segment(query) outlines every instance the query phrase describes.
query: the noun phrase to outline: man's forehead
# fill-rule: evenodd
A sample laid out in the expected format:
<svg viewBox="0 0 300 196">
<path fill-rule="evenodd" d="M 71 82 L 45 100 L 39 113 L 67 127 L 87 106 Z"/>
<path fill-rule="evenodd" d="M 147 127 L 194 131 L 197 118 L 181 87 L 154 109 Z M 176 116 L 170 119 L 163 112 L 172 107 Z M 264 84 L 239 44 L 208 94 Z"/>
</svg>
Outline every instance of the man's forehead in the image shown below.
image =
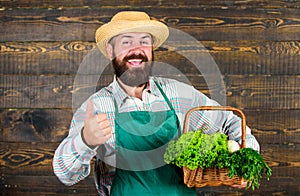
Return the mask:
<svg viewBox="0 0 300 196">
<path fill-rule="evenodd" d="M 117 35 L 111 38 L 108 43 L 113 45 L 116 40 L 120 40 L 121 41 L 123 39 L 129 38 L 134 39 L 151 39 L 152 42 L 153 40 L 153 38 L 151 34 L 150 33 L 142 32 L 128 32 L 130 33 L 125 33 Z"/>
<path fill-rule="evenodd" d="M 128 33 L 125 33 L 117 35 L 116 37 L 121 38 L 152 38 L 151 34 L 144 32 L 132 32 Z"/>
</svg>

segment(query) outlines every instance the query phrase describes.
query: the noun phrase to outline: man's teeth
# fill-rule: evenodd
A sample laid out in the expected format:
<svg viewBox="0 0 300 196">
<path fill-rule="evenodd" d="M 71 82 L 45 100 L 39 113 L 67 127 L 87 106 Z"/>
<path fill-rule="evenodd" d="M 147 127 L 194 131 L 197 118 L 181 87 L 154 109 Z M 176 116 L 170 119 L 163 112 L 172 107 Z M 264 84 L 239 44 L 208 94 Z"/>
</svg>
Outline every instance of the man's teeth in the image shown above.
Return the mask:
<svg viewBox="0 0 300 196">
<path fill-rule="evenodd" d="M 142 62 L 142 59 L 131 59 L 129 60 L 128 61 L 128 62 L 133 63 L 138 63 Z"/>
</svg>

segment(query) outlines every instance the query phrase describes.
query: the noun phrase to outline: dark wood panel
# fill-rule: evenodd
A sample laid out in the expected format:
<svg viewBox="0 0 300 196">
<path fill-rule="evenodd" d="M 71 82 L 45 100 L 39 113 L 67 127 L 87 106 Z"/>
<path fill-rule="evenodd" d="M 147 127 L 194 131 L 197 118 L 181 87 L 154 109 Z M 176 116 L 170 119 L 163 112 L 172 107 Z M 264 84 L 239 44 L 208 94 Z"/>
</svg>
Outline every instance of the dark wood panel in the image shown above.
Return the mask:
<svg viewBox="0 0 300 196">
<path fill-rule="evenodd" d="M 289 195 L 294 196 L 299 194 L 299 188 L 298 184 L 293 182 L 299 182 L 299 179 L 291 178 L 283 178 L 274 180 L 271 179 L 268 183 L 268 181 L 261 181 L 261 183 L 260 188 L 254 191 L 250 189 L 246 190 L 242 190 L 225 187 L 221 186 L 222 187 L 205 187 L 201 189 L 201 187 L 198 191 L 200 194 L 201 190 L 204 194 L 204 195 L 208 195 L 229 196 L 243 195 L 252 196 L 273 195 L 278 195 L 285 196 Z M 277 184 L 281 184 L 279 185 L 277 187 Z"/>
<path fill-rule="evenodd" d="M 43 74 L 76 74 L 78 68 L 80 64 L 83 60 L 86 55 L 95 45 L 94 43 L 86 42 L 75 41 L 73 42 L 10 42 L 0 43 L 0 56 L 1 74 L 28 74 L 32 75 Z"/>
<path fill-rule="evenodd" d="M 87 178 L 83 181 L 79 182 L 79 183 L 72 186 L 66 186 L 61 183 L 55 176 L 38 176 L 32 175 L 34 176 L 10 175 L 2 175 L 2 183 L 0 184 L 1 192 L 5 195 L 13 196 L 22 195 L 29 195 L 27 196 L 34 195 L 61 195 L 59 196 L 65 195 L 96 196 L 97 194 L 96 188 L 94 182 L 93 176 L 92 175 Z"/>
<path fill-rule="evenodd" d="M 52 0 L 54 1 L 44 0 L 42 4 L 40 1 L 34 0 L 13 0 L 9 1 L 2 1 L 0 5 L 6 9 L 9 8 L 14 8 L 18 9 L 23 8 L 58 8 L 70 8 L 79 7 L 83 8 L 104 7 L 134 7 L 151 7 L 155 8 L 160 7 L 174 7 L 176 6 L 181 8 L 192 7 L 200 7 L 198 8 L 207 7 L 219 7 L 224 9 L 233 8 L 231 7 L 242 9 L 253 7 L 263 8 L 266 9 L 270 7 L 274 8 L 281 7 L 286 7 L 299 8 L 300 6 L 299 1 L 276 0 L 272 1 L 268 0 L 256 0 L 240 1 L 226 0 L 212 1 L 200 0 L 196 1 L 192 0 L 153 1 L 149 1 L 137 0 L 133 1 L 127 0 L 113 0 L 115 1 L 107 0 L 93 0 L 95 1 L 87 0 L 64 0 L 66 1 Z"/>
<path fill-rule="evenodd" d="M 300 66 L 295 66 L 300 59 L 300 45 L 298 41 L 278 42 L 242 41 L 197 41 L 197 40 L 185 42 L 175 41 L 170 40 L 155 52 L 155 61 L 165 63 L 177 69 L 184 74 L 199 73 L 204 70 L 206 72 L 211 72 L 209 64 L 206 66 L 202 61 L 206 62 L 210 59 L 215 61 L 215 64 L 222 74 L 278 74 L 282 75 L 291 74 L 300 74 Z M 75 41 L 73 42 L 8 42 L 0 43 L 0 70 L 2 74 L 28 74 L 32 75 L 43 74 L 76 74 L 78 67 L 83 66 L 87 59 L 93 60 L 97 62 L 99 59 L 104 58 L 96 48 L 95 42 L 87 42 Z M 112 73 L 112 69 L 107 69 L 105 73 Z M 95 63 L 87 66 L 99 66 L 99 64 Z M 197 68 L 201 66 L 201 69 Z"/>
<path fill-rule="evenodd" d="M 219 98 L 222 102 L 226 95 L 226 104 L 243 109 L 247 117 L 247 124 L 261 144 L 261 154 L 274 170 L 270 182 L 263 180 L 260 190 L 238 190 L 226 187 L 201 188 L 197 192 L 206 191 L 211 195 L 299 195 L 300 191 L 300 113 L 300 88 L 300 66 L 298 66 L 300 54 L 300 22 L 300 2 L 293 0 L 250 0 L 244 1 L 222 0 L 217 1 L 193 0 L 170 1 L 114 0 L 80 0 L 52 1 L 22 0 L 0 1 L 0 157 L 0 195 L 97 195 L 92 175 L 78 184 L 70 187 L 65 186 L 55 177 L 52 167 L 53 154 L 60 141 L 67 136 L 73 112 L 73 101 L 80 103 L 81 99 L 73 100 L 74 96 L 84 98 L 96 89 L 111 82 L 113 70 L 108 66 L 102 69 L 108 63 L 95 55 L 94 31 L 101 25 L 109 21 L 116 12 L 122 10 L 144 10 L 151 16 L 166 23 L 171 28 L 171 37 L 177 42 L 168 42 L 155 52 L 155 61 L 170 64 L 172 69 L 164 67 L 162 75 L 188 82 L 207 95 Z M 191 61 L 208 52 L 212 57 L 223 77 L 216 74 L 216 69 L 206 65 L 207 59 L 203 60 L 202 73 Z M 193 41 L 187 42 L 182 34 L 187 33 Z M 181 34 L 174 35 L 173 28 L 178 29 Z M 212 82 L 204 80 L 213 77 Z M 99 80 L 99 70 L 103 71 Z M 221 87 L 224 81 L 225 90 Z"/>
<path fill-rule="evenodd" d="M 276 76 L 268 75 L 228 75 L 224 77 L 224 84 L 222 78 L 212 75 L 201 76 L 197 75 L 193 76 L 167 75 L 165 77 L 172 77 L 182 81 L 186 80 L 204 93 L 214 97 L 221 97 L 226 104 L 239 108 L 248 109 L 299 109 L 300 91 L 300 77 L 297 75 Z M 0 108 L 72 108 L 72 96 L 82 98 L 82 101 L 89 96 L 89 92 L 94 92 L 96 88 L 99 75 L 80 75 L 80 78 L 76 78 L 75 82 L 78 89 L 73 90 L 74 80 L 74 76 L 70 75 L 39 76 L 17 75 L 2 75 L 0 79 Z M 102 85 L 106 85 L 112 81 L 112 75 L 102 75 L 100 79 Z M 211 81 L 207 85 L 204 79 L 208 77 L 215 77 L 216 80 Z M 225 96 L 222 87 L 225 83 L 227 93 Z"/>
<path fill-rule="evenodd" d="M 19 168 L 1 168 L 3 172 L 2 177 L 2 182 L 3 190 L 12 193 L 30 192 L 33 193 L 37 192 L 46 193 L 73 194 L 71 193 L 81 194 L 88 186 L 90 190 L 94 190 L 92 176 L 91 176 L 86 180 L 81 182 L 77 185 L 70 187 L 66 187 L 59 182 L 54 176 L 52 172 L 51 164 L 49 164 L 42 169 L 36 166 L 42 164 L 36 161 L 35 165 L 25 166 L 23 165 Z M 269 194 L 271 193 L 278 192 L 289 193 L 290 190 L 298 192 L 299 188 L 297 183 L 299 179 L 299 163 L 296 164 L 292 162 L 284 162 L 288 160 L 300 161 L 298 157 L 293 158 L 291 154 L 299 154 L 299 147 L 296 147 L 297 151 L 289 145 L 278 145 L 280 146 L 263 147 L 263 155 L 273 168 L 273 174 L 270 181 L 268 182 L 264 180 L 261 183 L 261 188 L 253 192 L 249 190 L 245 191 L 240 190 L 239 193 L 249 194 L 253 195 L 263 193 Z M 211 190 L 211 191 L 224 194 L 237 193 L 236 190 L 225 187 L 218 187 Z M 18 147 L 21 147 L 26 150 L 20 151 L 24 154 L 26 154 L 28 148 L 26 144 L 26 146 L 19 145 Z M 20 163 L 20 152 L 17 152 L 18 160 Z M 15 158 L 17 157 L 11 154 L 10 158 Z M 275 186 L 279 183 L 282 186 Z M 273 161 L 275 156 L 277 161 Z M 3 159 L 3 154 L 1 154 L 1 158 Z M 87 191 L 87 193 L 93 193 L 88 191 Z M 4 155 L 5 158 L 8 155 Z M 2 161 L 1 165 L 4 165 Z M 268 147 L 268 150 L 265 148 Z M 15 146 L 11 148 L 17 147 Z M 10 154 L 9 150 L 7 150 Z"/>
<path fill-rule="evenodd" d="M 0 104 L 2 108 L 12 108 L 25 107 L 37 108 L 41 107 L 52 108 L 63 108 L 67 107 L 71 109 L 72 97 L 71 91 L 73 90 L 73 82 L 74 76 L 44 76 L 8 75 L 0 77 L 1 85 L 0 83 L 1 93 Z"/>
<path fill-rule="evenodd" d="M 295 133 L 300 130 L 300 120 L 299 115 L 300 117 L 300 111 L 298 110 L 283 110 L 285 109 L 279 110 L 265 110 L 261 109 L 255 110 L 249 110 L 245 109 L 244 112 L 247 117 L 247 123 L 248 125 L 257 129 L 265 131 L 269 130 L 270 132 L 278 130 L 282 130 L 282 133 L 293 132 Z"/>
<path fill-rule="evenodd" d="M 72 108 L 72 101 L 76 101 L 77 98 L 83 101 L 91 95 L 96 89 L 97 85 L 106 86 L 112 81 L 113 77 L 112 75 L 102 75 L 99 79 L 99 75 L 89 75 L 77 74 L 76 79 L 74 75 L 41 75 L 43 76 L 34 75 L 30 76 L 26 75 L 3 75 L 0 79 L 0 107 L 5 108 Z M 202 81 L 203 87 L 204 89 L 206 85 L 202 77 L 198 81 Z M 174 76 L 179 79 L 186 77 L 184 77 Z M 215 88 L 218 90 L 217 83 Z M 200 82 L 197 86 L 201 86 Z M 89 73 L 91 71 L 85 70 Z M 98 80 L 100 81 L 98 85 Z"/>
<path fill-rule="evenodd" d="M 1 174 L 15 175 L 30 176 L 54 176 L 52 164 L 54 153 L 56 149 L 59 145 L 60 140 L 59 142 L 17 142 L 19 143 L 11 142 L 0 142 L 0 170 Z M 93 167 L 94 161 L 96 160 L 92 159 L 91 164 Z M 91 169 L 91 175 L 93 175 L 93 169 Z"/>
<path fill-rule="evenodd" d="M 199 7 L 189 7 L 184 9 L 173 7 L 167 8 L 159 8 L 155 9 L 147 8 L 140 8 L 146 11 L 152 16 L 164 22 L 169 26 L 180 30 L 189 34 L 199 40 L 270 40 L 274 41 L 291 40 L 299 40 L 300 29 L 298 20 L 300 13 L 299 9 L 281 8 L 283 7 L 264 9 L 259 8 L 241 9 L 231 9 Z M 94 41 L 94 33 L 99 26 L 109 21 L 112 16 L 117 12 L 115 7 L 107 7 L 109 8 L 89 9 L 30 9 L 10 9 L 1 11 L 0 16 L 3 28 L 0 29 L 1 37 L 0 41 L 70 41 L 75 40 L 90 41 Z M 130 9 L 138 9 L 140 7 L 132 8 L 121 7 L 117 10 Z"/>
<path fill-rule="evenodd" d="M 6 174 L 15 175 L 19 174 L 20 175 L 53 175 L 52 168 L 52 160 L 55 149 L 58 147 L 59 143 L 27 143 L 21 142 L 17 143 L 7 142 L 0 142 L 1 151 L 0 152 L 0 161 L 1 165 L 0 169 L 1 173 Z M 274 168 L 273 177 L 283 177 L 287 176 L 292 177 L 300 177 L 300 172 L 296 172 L 300 170 L 300 147 L 299 143 L 279 144 L 267 144 L 261 143 L 261 153 L 265 160 L 270 166 L 270 167 Z"/>
<path fill-rule="evenodd" d="M 299 125 L 300 121 L 299 116 L 300 115 L 298 110 L 244 110 L 246 117 L 247 124 L 252 130 L 252 132 L 256 137 L 260 143 L 269 144 L 281 144 L 298 143 L 300 140 L 300 129 Z"/>
<path fill-rule="evenodd" d="M 30 110 L 26 109 L 20 110 L 0 110 L 0 122 L 1 120 L 0 129 L 0 141 L 21 142 L 59 142 L 63 140 L 67 135 L 69 131 L 69 127 L 73 113 L 72 110 L 54 109 L 38 109 Z"/>
<path fill-rule="evenodd" d="M 65 138 L 69 131 L 69 126 L 73 113 L 72 109 L 17 109 L 13 110 L 9 109 L 0 110 L 0 121 L 2 122 L 0 125 L 0 141 L 5 142 L 59 142 Z M 300 110 L 244 110 L 247 120 L 247 125 L 251 128 L 254 135 L 256 136 L 260 143 L 269 144 L 280 144 L 299 143 L 300 139 L 300 118 L 299 120 Z"/>
<path fill-rule="evenodd" d="M 52 161 L 53 155 L 55 150 L 58 145 L 57 143 L 1 143 L 0 159 L 0 166 L 1 164 L 0 170 L 1 174 L 10 174 L 15 176 L 19 175 L 38 176 L 46 175 L 50 176 L 54 176 L 52 165 Z M 2 181 L 5 181 L 5 178 L 2 178 Z"/>
<path fill-rule="evenodd" d="M 83 181 L 79 182 L 79 184 L 68 187 L 58 183 L 55 177 L 49 176 L 5 176 L 4 177 L 6 181 L 2 190 L 5 195 L 13 196 L 24 195 L 78 195 L 96 196 L 97 194 L 92 176 L 88 178 Z M 224 196 L 245 195 L 259 196 L 260 195 L 270 195 L 274 194 L 279 195 L 296 195 L 300 192 L 298 184 L 292 182 L 299 182 L 300 178 L 279 178 L 279 179 L 267 181 L 263 180 L 259 189 L 253 191 L 250 189 L 246 190 L 240 189 L 242 190 L 223 186 L 219 187 L 206 187 L 196 190 L 200 196 L 200 192 L 206 192 L 206 194 L 211 194 Z M 276 184 L 280 184 L 280 186 L 276 186 Z"/>
<path fill-rule="evenodd" d="M 2 174 L 1 179 L 1 189 L 10 192 L 31 192 L 52 193 L 50 194 L 61 193 L 65 194 L 70 193 L 82 194 L 86 191 L 92 194 L 91 190 L 94 190 L 93 184 L 92 173 L 87 179 L 72 187 L 66 187 L 60 183 L 53 173 L 51 164 L 53 152 L 57 145 L 57 143 L 2 143 L 0 145 L 1 149 L 0 156 L 0 170 Z M 247 190 L 246 193 L 253 193 L 257 194 L 263 192 L 268 193 L 282 191 L 288 191 L 288 187 L 293 188 L 293 191 L 299 190 L 298 184 L 300 176 L 300 163 L 299 156 L 294 156 L 299 154 L 299 145 L 262 145 L 262 155 L 274 171 L 270 181 L 263 180 L 261 184 L 261 188 L 255 192 Z M 236 190 L 225 188 L 223 186 L 222 190 L 226 189 L 231 193 Z M 86 188 L 90 186 L 90 191 L 86 190 Z M 279 182 L 280 187 L 276 186 Z"/>
<path fill-rule="evenodd" d="M 253 74 L 258 75 L 262 74 L 283 75 L 293 75 L 298 73 L 300 69 L 300 66 L 295 66 L 300 59 L 299 50 L 299 41 L 283 42 L 262 42 L 244 41 L 204 42 L 201 41 L 202 44 L 209 49 L 210 54 L 212 55 L 222 74 Z"/>
<path fill-rule="evenodd" d="M 251 128 L 252 132 L 257 139 L 259 143 L 270 144 L 287 144 L 298 143 L 300 140 L 300 131 L 299 129 L 293 130 L 283 129 L 285 130 L 277 130 L 275 126 L 274 128 L 273 126 L 274 130 L 262 130 L 256 129 L 253 125 Z"/>
<path fill-rule="evenodd" d="M 235 106 L 239 108 L 257 108 L 264 109 L 268 108 L 271 109 L 296 109 L 299 104 L 299 90 L 300 78 L 297 76 L 288 75 L 286 76 L 275 76 L 267 75 L 262 77 L 254 75 L 250 75 L 248 76 L 234 76 L 226 78 L 226 84 L 228 100 L 228 105 Z"/>
</svg>

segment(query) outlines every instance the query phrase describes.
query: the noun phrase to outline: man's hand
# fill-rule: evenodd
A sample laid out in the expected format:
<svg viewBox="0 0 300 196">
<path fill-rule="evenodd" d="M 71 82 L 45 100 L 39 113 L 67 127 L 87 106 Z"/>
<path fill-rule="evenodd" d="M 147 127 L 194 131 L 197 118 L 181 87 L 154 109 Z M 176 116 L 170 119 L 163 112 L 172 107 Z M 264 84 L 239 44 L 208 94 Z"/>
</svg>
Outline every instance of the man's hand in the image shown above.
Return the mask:
<svg viewBox="0 0 300 196">
<path fill-rule="evenodd" d="M 88 99 L 87 104 L 86 113 L 85 117 L 83 133 L 82 132 L 83 139 L 88 146 L 96 147 L 97 146 L 105 143 L 112 135 L 112 129 L 110 125 L 110 121 L 108 119 L 107 115 L 102 113 L 98 114 L 94 114 L 94 110 L 92 101 Z"/>
<path fill-rule="evenodd" d="M 247 180 L 246 182 L 243 178 L 241 184 L 235 184 L 230 186 L 234 188 L 242 189 L 246 188 L 247 184 Z"/>
</svg>

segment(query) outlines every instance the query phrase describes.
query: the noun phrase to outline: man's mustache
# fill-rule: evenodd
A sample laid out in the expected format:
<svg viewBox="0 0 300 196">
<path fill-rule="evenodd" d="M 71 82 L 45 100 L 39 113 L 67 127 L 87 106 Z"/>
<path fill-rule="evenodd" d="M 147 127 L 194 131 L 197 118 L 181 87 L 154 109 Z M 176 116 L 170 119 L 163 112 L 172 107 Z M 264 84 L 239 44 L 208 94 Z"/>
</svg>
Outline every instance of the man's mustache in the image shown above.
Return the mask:
<svg viewBox="0 0 300 196">
<path fill-rule="evenodd" d="M 132 55 L 126 56 L 123 58 L 123 61 L 127 62 L 128 60 L 135 59 L 140 59 L 144 62 L 148 62 L 148 60 L 147 56 L 146 56 L 142 54 L 137 54 L 139 55 L 134 54 L 130 54 Z"/>
</svg>

